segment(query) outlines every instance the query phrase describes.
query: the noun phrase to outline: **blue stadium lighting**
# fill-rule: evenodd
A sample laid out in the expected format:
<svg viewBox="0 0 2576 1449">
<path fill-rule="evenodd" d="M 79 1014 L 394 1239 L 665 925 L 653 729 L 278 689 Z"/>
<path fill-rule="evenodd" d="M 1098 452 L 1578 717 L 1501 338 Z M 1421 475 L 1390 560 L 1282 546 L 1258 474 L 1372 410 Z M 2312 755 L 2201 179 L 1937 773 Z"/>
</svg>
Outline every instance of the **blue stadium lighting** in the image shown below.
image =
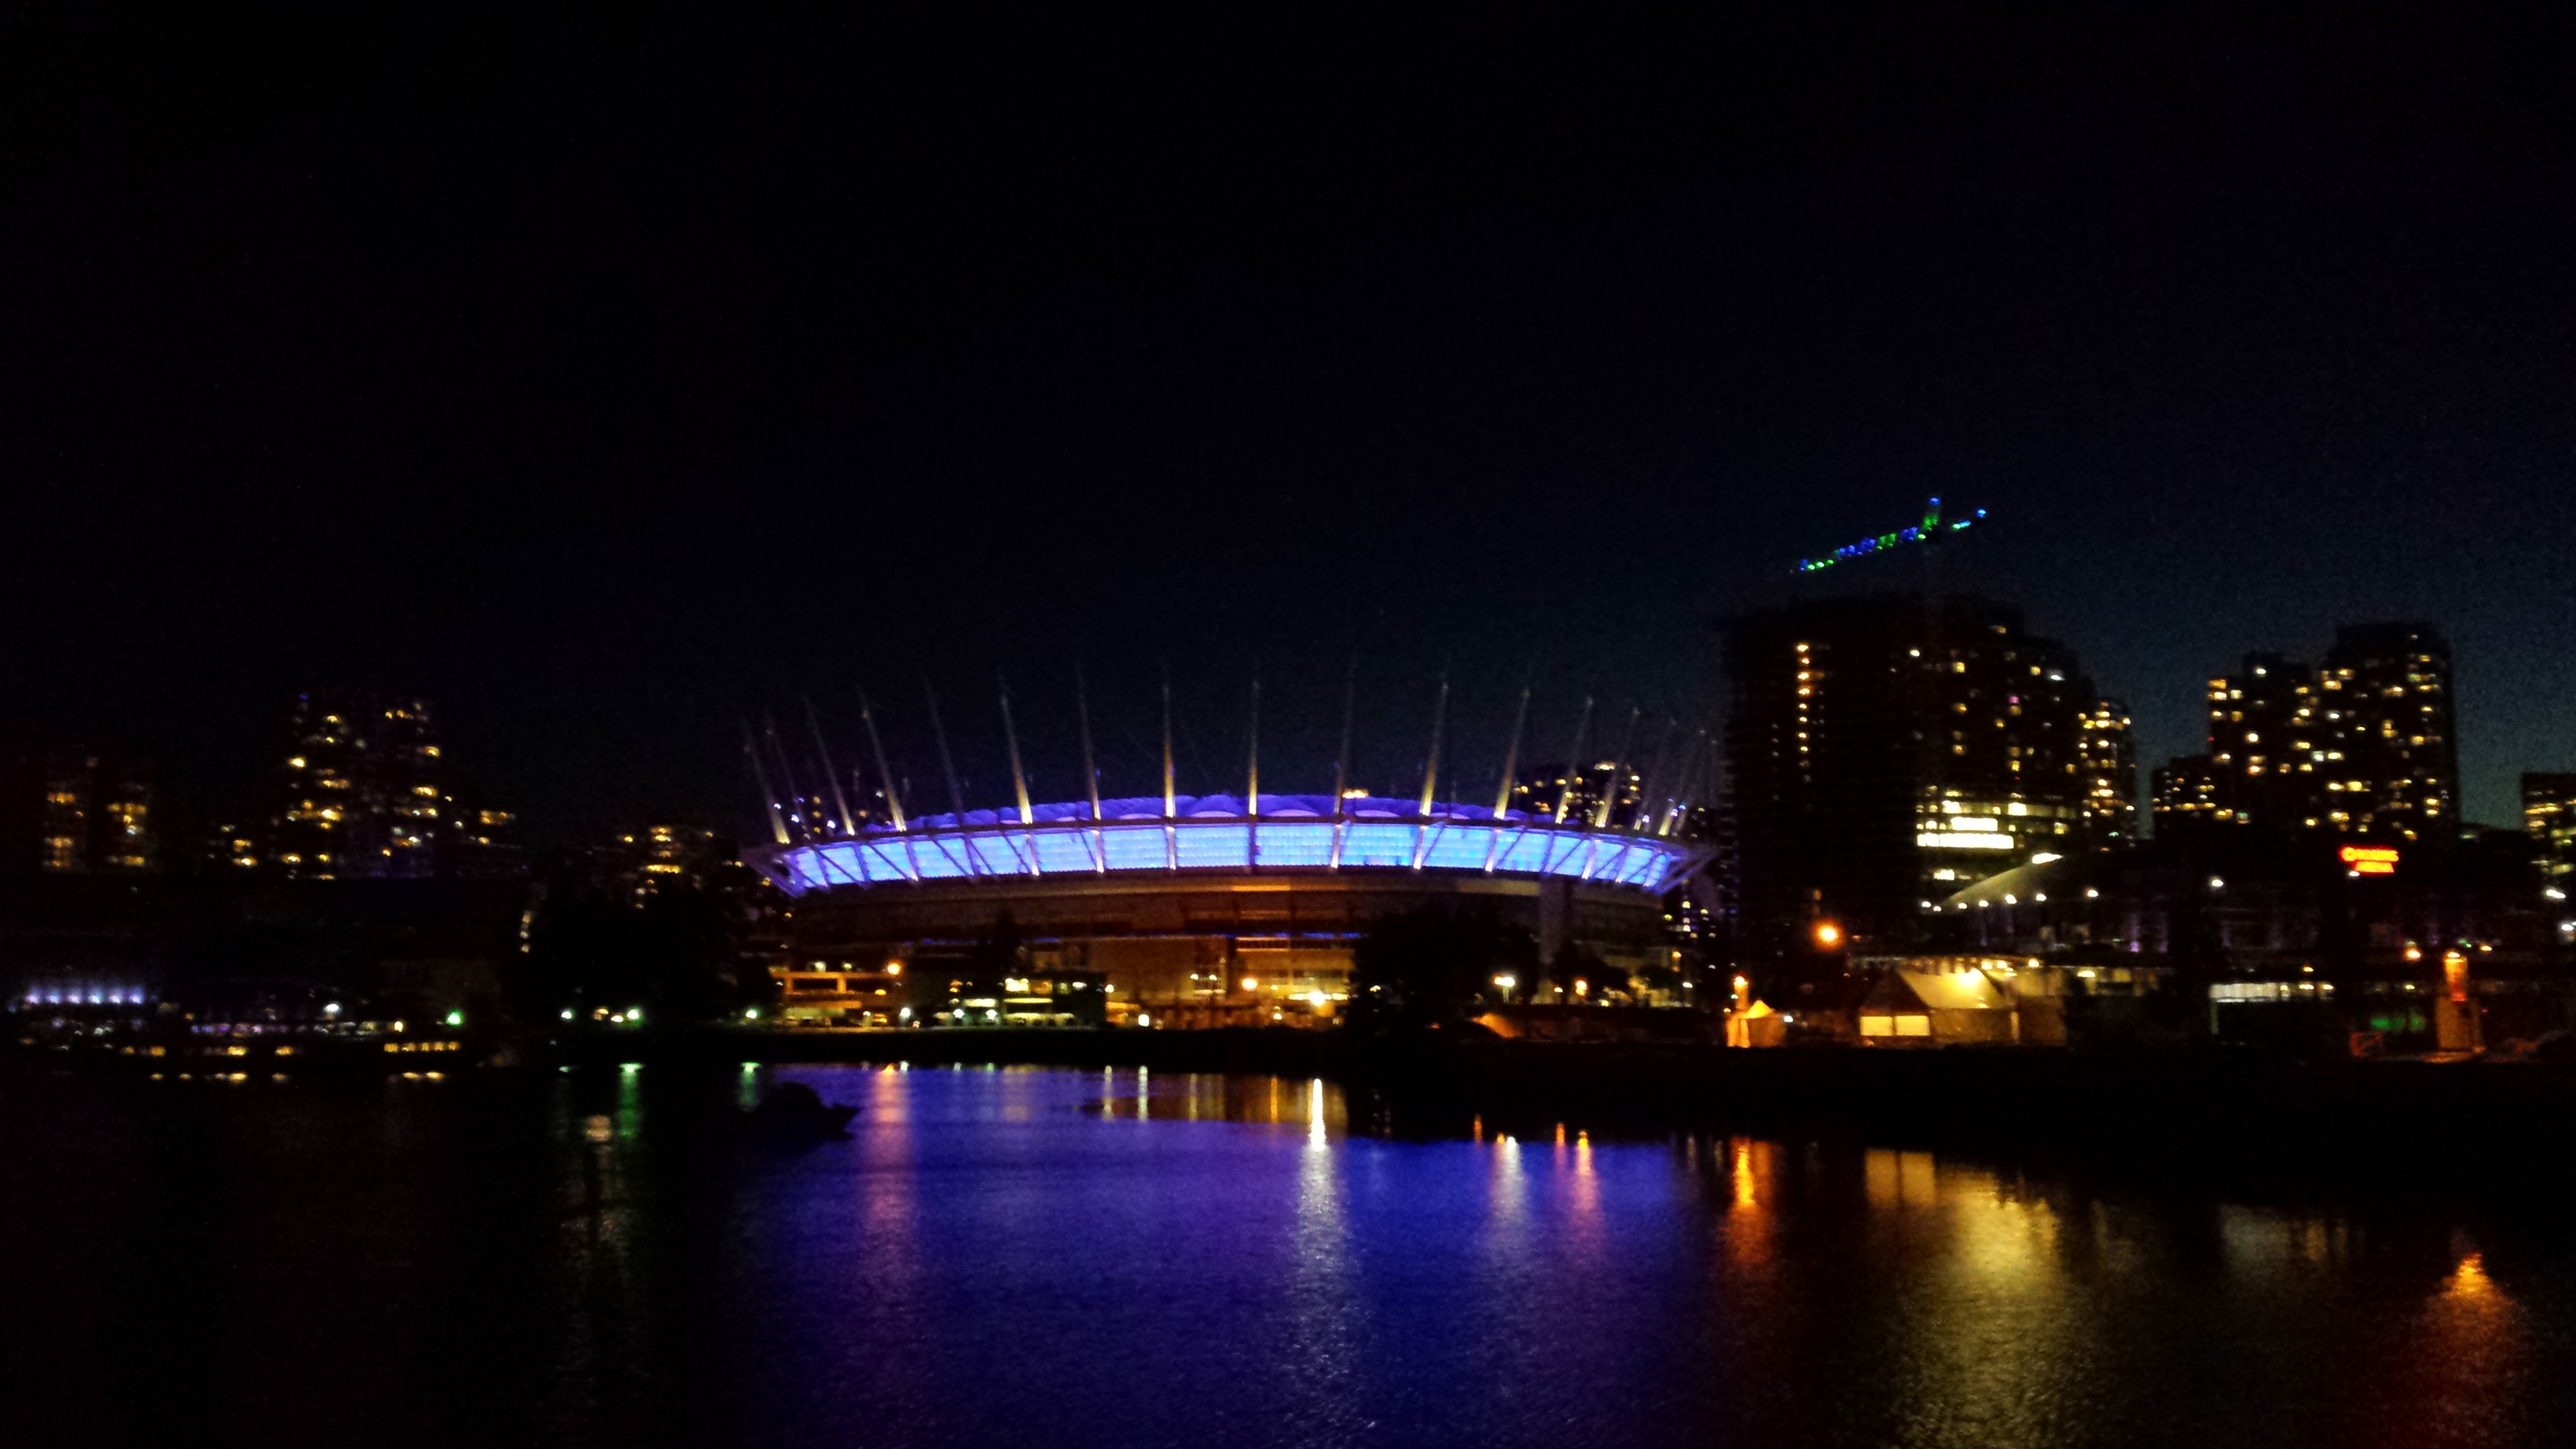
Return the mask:
<svg viewBox="0 0 2576 1449">
<path fill-rule="evenodd" d="M 1161 796 L 1102 800 L 1096 818 L 1089 802 L 1033 805 L 1025 825 L 1019 811 L 978 810 L 916 819 L 907 830 L 872 825 L 852 837 L 753 852 L 756 865 L 791 896 L 816 890 L 989 877 L 1080 876 L 1130 872 L 1397 869 L 1571 879 L 1661 895 L 1704 861 L 1705 847 L 1660 836 L 1553 824 L 1544 815 L 1436 802 L 1426 816 L 1415 801 L 1369 797 L 1347 802 L 1347 814 L 1336 820 L 1334 796 L 1262 794 L 1253 819 L 1235 796 L 1177 797 L 1171 817 Z"/>
<path fill-rule="evenodd" d="M 1798 560 L 1797 571 L 1803 573 L 1817 572 L 1844 562 L 1909 543 L 1927 542 L 1968 528 L 1986 517 L 1987 510 L 1978 507 L 1971 515 L 1945 521 L 1941 515 L 1941 499 L 1929 499 L 1927 510 L 1920 524 L 1843 546 L 1828 556 Z"/>
</svg>

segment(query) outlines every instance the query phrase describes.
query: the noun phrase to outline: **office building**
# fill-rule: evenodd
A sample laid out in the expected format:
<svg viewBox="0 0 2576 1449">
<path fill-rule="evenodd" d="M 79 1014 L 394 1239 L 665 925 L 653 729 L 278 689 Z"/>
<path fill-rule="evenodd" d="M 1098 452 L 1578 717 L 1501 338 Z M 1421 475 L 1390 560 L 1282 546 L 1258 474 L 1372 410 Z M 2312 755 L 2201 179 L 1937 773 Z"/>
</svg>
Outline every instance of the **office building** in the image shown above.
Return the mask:
<svg viewBox="0 0 2576 1449">
<path fill-rule="evenodd" d="M 1856 951 L 1907 940 L 1936 901 L 1987 875 L 2081 847 L 2094 819 L 2084 725 L 2099 699 L 2066 646 L 2028 632 L 2017 609 L 1974 598 L 1878 595 L 1817 601 L 1738 617 L 1725 625 L 1725 667 L 1731 702 L 1725 741 L 1739 939 L 1749 961 L 1784 961 L 1826 923 Z"/>
</svg>

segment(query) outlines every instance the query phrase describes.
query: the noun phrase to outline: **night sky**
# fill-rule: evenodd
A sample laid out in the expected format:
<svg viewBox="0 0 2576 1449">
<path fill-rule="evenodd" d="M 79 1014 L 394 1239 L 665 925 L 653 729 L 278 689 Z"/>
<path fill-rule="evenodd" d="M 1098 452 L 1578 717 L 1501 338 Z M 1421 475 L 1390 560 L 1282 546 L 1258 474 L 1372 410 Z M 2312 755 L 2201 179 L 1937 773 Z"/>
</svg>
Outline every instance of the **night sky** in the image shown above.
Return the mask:
<svg viewBox="0 0 2576 1449">
<path fill-rule="evenodd" d="M 287 696 L 330 680 L 417 690 L 440 707 L 458 767 L 553 842 L 670 816 L 748 827 L 739 720 L 810 696 L 854 756 L 856 688 L 875 694 L 920 803 L 945 808 L 920 699 L 933 679 L 975 804 L 1006 798 L 993 681 L 1011 678 L 1041 796 L 1073 797 L 1071 668 L 1087 665 L 1111 789 L 1151 790 L 1154 680 L 1167 660 L 1180 704 L 1184 790 L 1240 788 L 1245 686 L 1262 676 L 1265 786 L 1327 786 L 1344 668 L 1358 652 L 1364 783 L 1416 788 L 1437 674 L 1449 670 L 1459 797 L 1486 798 L 1522 676 L 1537 689 L 1527 756 L 1558 754 L 1584 691 L 1697 722 L 1713 707 L 1712 619 L 1786 596 L 1790 560 L 1910 521 L 1930 493 L 1992 512 L 1940 575 L 2022 605 L 2136 711 L 2144 764 L 2196 746 L 2200 682 L 2252 647 L 2319 655 L 2339 620 L 2429 617 L 2457 649 L 2468 812 L 2509 821 L 2518 771 L 2576 766 L 2576 13 L 2329 18 L 2309 28 L 2145 7 L 2089 6 L 1829 19 L 1790 33 L 1465 11 L 1410 29 L 1367 11 L 1023 16 L 918 32 L 876 15 L 835 25 L 425 7 L 411 18 L 10 12 L 0 23 L 0 726 L 148 750 L 206 810 L 253 800 Z M 1910 559 L 1852 569 L 1852 586 L 1919 578 Z"/>
</svg>

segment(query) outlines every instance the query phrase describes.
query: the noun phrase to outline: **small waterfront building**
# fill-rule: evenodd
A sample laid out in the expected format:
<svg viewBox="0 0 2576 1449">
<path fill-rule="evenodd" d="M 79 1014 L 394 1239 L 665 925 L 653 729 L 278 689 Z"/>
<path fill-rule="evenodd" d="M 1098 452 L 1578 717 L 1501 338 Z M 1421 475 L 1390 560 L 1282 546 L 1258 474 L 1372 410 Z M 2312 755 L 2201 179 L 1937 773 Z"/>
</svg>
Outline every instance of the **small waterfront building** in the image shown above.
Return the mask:
<svg viewBox="0 0 2576 1449">
<path fill-rule="evenodd" d="M 1885 971 L 1863 996 L 1858 1013 L 1859 1034 L 1864 1045 L 1912 1045 L 2011 1044 L 2020 1040 L 2016 999 L 1983 970 L 1972 964 L 1944 964 L 1928 966 L 1900 965 Z"/>
</svg>

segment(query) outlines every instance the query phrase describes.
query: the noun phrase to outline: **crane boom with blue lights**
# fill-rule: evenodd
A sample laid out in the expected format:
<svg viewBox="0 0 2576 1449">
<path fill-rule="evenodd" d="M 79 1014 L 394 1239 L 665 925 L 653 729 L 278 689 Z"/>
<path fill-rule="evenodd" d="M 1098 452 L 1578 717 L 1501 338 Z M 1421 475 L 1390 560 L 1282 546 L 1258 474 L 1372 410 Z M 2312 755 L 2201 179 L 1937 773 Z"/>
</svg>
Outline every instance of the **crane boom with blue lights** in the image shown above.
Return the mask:
<svg viewBox="0 0 2576 1449">
<path fill-rule="evenodd" d="M 1942 500 L 1936 497 L 1929 500 L 1921 523 L 1897 531 L 1863 539 L 1834 550 L 1830 555 L 1799 559 L 1796 568 L 1800 574 L 1817 572 L 1905 544 L 1926 543 L 1969 528 L 1985 518 L 1988 510 L 1980 507 L 1961 517 L 1945 519 L 1942 512 Z"/>
</svg>

